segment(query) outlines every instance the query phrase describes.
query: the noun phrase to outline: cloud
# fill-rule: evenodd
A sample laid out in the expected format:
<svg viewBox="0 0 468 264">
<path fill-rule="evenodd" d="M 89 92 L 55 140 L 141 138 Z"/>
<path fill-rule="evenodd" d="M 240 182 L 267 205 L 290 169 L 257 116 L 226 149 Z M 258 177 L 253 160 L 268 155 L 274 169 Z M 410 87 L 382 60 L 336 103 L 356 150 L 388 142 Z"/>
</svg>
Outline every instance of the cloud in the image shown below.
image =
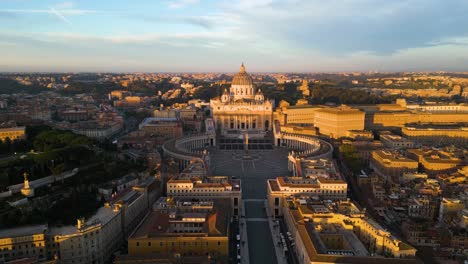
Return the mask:
<svg viewBox="0 0 468 264">
<path fill-rule="evenodd" d="M 50 14 L 54 12 L 50 9 L 0 9 L 0 13 L 21 14 Z M 95 13 L 99 12 L 95 10 L 79 9 L 54 9 L 59 12 L 63 15 L 82 15 Z"/>
<path fill-rule="evenodd" d="M 215 15 L 193 16 L 165 16 L 149 15 L 143 14 L 145 15 L 137 14 L 139 15 L 133 14 L 124 14 L 123 17 L 133 20 L 142 21 L 147 23 L 164 24 L 187 24 L 195 26 L 200 27 L 207 30 L 212 30 L 216 27 L 225 25 L 227 21 L 223 21 L 222 17 Z"/>
<path fill-rule="evenodd" d="M 41 9 L 0 9 L 0 18 L 7 20 L 10 15 L 15 17 L 32 14 L 48 14 L 66 23 L 75 22 L 77 27 L 67 28 L 68 32 L 61 32 L 54 28 L 41 27 L 41 31 L 25 26 L 24 31 L 16 30 L 6 38 L 6 27 L 0 31 L 0 39 L 8 43 L 19 43 L 17 57 L 28 57 L 22 53 L 27 50 L 41 53 L 40 50 L 47 50 L 53 56 L 54 47 L 60 47 L 68 51 L 61 54 L 65 61 L 69 56 L 69 49 L 81 50 L 83 58 L 76 61 L 85 64 L 86 58 L 90 60 L 101 53 L 110 54 L 106 63 L 113 64 L 116 56 L 123 59 L 135 59 L 134 70 L 144 70 L 155 61 L 174 70 L 186 70 L 196 66 L 208 70 L 229 70 L 231 63 L 235 68 L 240 60 L 248 60 L 251 70 L 286 71 L 393 70 L 416 69 L 431 69 L 454 70 L 468 67 L 468 38 L 468 2 L 464 0 L 327 0 L 222 0 L 185 11 L 180 9 L 198 4 L 199 0 L 164 0 L 165 8 L 158 13 L 142 9 L 123 10 L 119 12 L 111 11 L 80 9 L 72 2 L 64 2 Z M 80 25 L 71 18 L 87 14 L 107 14 L 105 20 L 100 16 L 92 16 L 95 27 L 88 31 L 79 30 L 88 25 L 89 21 L 80 20 Z M 175 63 L 182 60 L 185 64 Z"/>
<path fill-rule="evenodd" d="M 54 8 L 59 9 L 69 9 L 74 7 L 75 5 L 75 3 L 70 1 L 66 1 L 64 2 L 59 3 L 55 5 L 54 4 Z"/>
<path fill-rule="evenodd" d="M 55 15 L 57 17 L 62 21 L 67 24 L 70 24 L 71 26 L 71 22 L 62 14 L 57 10 L 54 8 L 50 8 L 51 13 Z"/>
<path fill-rule="evenodd" d="M 396 0 L 392 1 L 376 0 L 330 0 L 326 1 L 316 0 L 240 0 L 235 2 L 227 1 L 223 3 L 224 12 L 237 15 L 242 23 L 239 33 L 256 40 L 261 41 L 277 42 L 292 49 L 317 49 L 330 54 L 346 54 L 358 51 L 370 51 L 380 54 L 390 54 L 402 49 L 421 47 L 427 46 L 435 40 L 453 37 L 468 36 L 468 27 L 464 26 L 468 24 L 468 2 L 464 0 L 441 1 L 437 0 Z"/>
<path fill-rule="evenodd" d="M 198 4 L 200 0 L 172 0 L 168 3 L 168 7 L 171 8 L 181 8 L 192 5 L 197 4 Z"/>
<path fill-rule="evenodd" d="M 76 33 L 53 32 L 37 33 L 30 33 L 22 34 L 20 33 L 0 34 L 1 39 L 8 39 L 12 41 L 16 41 L 26 43 L 58 43 L 72 45 L 85 45 L 89 46 L 101 44 L 132 45 L 150 45 L 159 44 L 176 47 L 209 47 L 211 48 L 224 46 L 227 41 L 240 41 L 239 38 L 232 37 L 229 33 L 222 31 L 208 31 L 206 32 L 180 33 L 168 33 L 164 34 L 160 33 L 136 34 L 123 34 L 101 35 L 95 35 Z"/>
<path fill-rule="evenodd" d="M 97 11 L 93 10 L 80 9 L 74 8 L 74 2 L 66 1 L 52 6 L 47 9 L 0 9 L 0 16 L 4 15 L 17 16 L 23 14 L 23 15 L 34 14 L 48 14 L 53 16 L 57 18 L 61 21 L 67 24 L 72 25 L 71 21 L 66 16 L 76 16 L 89 14 L 93 13 L 97 13 Z"/>
</svg>

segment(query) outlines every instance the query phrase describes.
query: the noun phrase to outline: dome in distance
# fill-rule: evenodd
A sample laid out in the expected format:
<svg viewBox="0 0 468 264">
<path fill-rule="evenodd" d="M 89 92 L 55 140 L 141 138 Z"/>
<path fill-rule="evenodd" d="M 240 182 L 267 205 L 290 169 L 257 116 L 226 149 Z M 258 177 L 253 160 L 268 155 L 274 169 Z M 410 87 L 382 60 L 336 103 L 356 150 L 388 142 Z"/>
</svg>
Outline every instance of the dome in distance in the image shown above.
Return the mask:
<svg viewBox="0 0 468 264">
<path fill-rule="evenodd" d="M 245 86 L 243 85 L 253 86 L 253 80 L 250 75 L 246 72 L 244 64 L 242 62 L 239 73 L 236 74 L 233 79 L 231 85 L 240 85 Z"/>
</svg>

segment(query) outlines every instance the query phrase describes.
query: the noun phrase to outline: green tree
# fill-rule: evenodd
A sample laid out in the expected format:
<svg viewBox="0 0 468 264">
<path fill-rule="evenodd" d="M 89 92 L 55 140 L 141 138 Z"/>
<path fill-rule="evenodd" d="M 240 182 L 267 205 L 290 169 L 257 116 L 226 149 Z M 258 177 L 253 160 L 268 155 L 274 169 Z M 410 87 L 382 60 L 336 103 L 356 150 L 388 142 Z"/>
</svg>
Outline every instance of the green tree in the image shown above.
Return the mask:
<svg viewBox="0 0 468 264">
<path fill-rule="evenodd" d="M 344 144 L 339 147 L 340 154 L 341 153 L 345 163 L 350 170 L 355 174 L 358 174 L 363 167 L 362 159 L 361 159 L 355 146 L 353 145 L 348 144 Z"/>
</svg>

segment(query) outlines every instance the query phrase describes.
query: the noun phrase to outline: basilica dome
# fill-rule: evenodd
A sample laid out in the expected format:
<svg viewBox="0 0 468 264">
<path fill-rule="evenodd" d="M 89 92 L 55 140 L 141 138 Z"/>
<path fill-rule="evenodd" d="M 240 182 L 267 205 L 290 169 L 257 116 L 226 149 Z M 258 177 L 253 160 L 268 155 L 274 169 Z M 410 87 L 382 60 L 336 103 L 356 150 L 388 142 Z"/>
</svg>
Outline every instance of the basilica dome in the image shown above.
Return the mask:
<svg viewBox="0 0 468 264">
<path fill-rule="evenodd" d="M 253 100 L 255 95 L 254 90 L 254 85 L 253 80 L 247 72 L 246 72 L 244 64 L 242 63 L 239 73 L 236 74 L 233 79 L 231 85 L 230 92 L 233 97 L 234 102 L 235 101 L 242 100 Z"/>
<path fill-rule="evenodd" d="M 244 64 L 242 64 L 240 68 L 240 71 L 234 77 L 232 81 L 232 85 L 253 86 L 253 80 L 250 75 L 246 72 Z"/>
</svg>

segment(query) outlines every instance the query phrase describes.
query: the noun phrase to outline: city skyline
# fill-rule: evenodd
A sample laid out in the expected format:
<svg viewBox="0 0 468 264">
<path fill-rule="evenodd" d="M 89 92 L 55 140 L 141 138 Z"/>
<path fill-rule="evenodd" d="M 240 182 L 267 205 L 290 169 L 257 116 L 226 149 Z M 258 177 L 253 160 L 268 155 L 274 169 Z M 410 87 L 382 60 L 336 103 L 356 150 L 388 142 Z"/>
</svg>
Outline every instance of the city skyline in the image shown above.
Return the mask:
<svg viewBox="0 0 468 264">
<path fill-rule="evenodd" d="M 284 1 L 262 0 L 252 1 L 242 0 L 233 2 L 221 1 L 185 0 L 129 3 L 124 1 L 103 2 L 83 1 L 53 1 L 3 0 L 0 9 L 0 21 L 4 26 L 0 31 L 0 71 L 66 72 L 70 71 L 101 72 L 229 72 L 243 61 L 248 64 L 250 72 L 322 72 L 355 71 L 466 71 L 468 64 L 468 29 L 466 29 L 468 4 L 462 1 L 344 1 Z"/>
</svg>

